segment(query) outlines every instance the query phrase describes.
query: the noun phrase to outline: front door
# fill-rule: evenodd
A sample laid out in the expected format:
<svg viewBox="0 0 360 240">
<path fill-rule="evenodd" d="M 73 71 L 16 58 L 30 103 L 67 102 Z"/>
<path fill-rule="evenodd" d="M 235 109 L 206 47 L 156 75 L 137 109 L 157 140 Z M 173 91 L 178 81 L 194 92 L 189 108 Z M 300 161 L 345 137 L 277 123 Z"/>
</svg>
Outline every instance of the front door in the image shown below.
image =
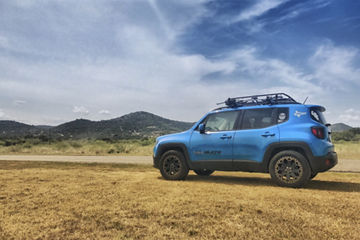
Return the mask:
<svg viewBox="0 0 360 240">
<path fill-rule="evenodd" d="M 205 125 L 205 133 L 200 133 L 198 129 L 193 131 L 190 141 L 190 157 L 194 167 L 198 168 L 224 170 L 231 169 L 232 165 L 234 132 L 235 123 L 239 115 L 239 111 L 227 111 L 224 112 L 209 114 L 202 123 Z"/>
</svg>

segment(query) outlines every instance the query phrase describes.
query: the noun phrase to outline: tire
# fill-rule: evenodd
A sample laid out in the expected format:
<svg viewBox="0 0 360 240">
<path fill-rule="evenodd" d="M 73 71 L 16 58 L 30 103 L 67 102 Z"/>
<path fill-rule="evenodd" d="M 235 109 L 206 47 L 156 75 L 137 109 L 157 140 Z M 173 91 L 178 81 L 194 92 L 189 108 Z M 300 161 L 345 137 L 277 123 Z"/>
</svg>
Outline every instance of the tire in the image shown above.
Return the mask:
<svg viewBox="0 0 360 240">
<path fill-rule="evenodd" d="M 215 171 L 213 170 L 205 169 L 202 169 L 198 170 L 194 170 L 195 173 L 200 176 L 209 176 Z"/>
<path fill-rule="evenodd" d="M 160 161 L 160 170 L 161 174 L 165 179 L 170 180 L 184 180 L 188 174 L 189 173 L 189 169 L 185 161 L 185 157 L 184 156 L 181 152 L 174 150 L 169 150 L 162 155 Z"/>
<path fill-rule="evenodd" d="M 312 179 L 316 177 L 318 173 L 311 173 L 310 179 Z"/>
<path fill-rule="evenodd" d="M 307 160 L 301 153 L 295 151 L 287 150 L 288 151 L 283 151 L 276 154 L 271 160 L 269 166 L 269 170 L 271 177 L 274 182 L 280 186 L 291 187 L 297 188 L 303 186 L 310 180 L 311 174 L 311 169 Z"/>
</svg>

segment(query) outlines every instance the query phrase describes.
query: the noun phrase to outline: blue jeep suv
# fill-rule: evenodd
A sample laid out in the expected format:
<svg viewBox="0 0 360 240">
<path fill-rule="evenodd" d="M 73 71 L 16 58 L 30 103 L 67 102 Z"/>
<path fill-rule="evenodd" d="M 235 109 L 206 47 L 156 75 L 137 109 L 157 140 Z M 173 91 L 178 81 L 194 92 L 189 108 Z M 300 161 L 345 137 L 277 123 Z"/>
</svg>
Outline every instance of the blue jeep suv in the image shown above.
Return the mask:
<svg viewBox="0 0 360 240">
<path fill-rule="evenodd" d="M 241 171 L 270 173 L 272 179 L 280 186 L 295 187 L 301 187 L 320 172 L 324 172 L 337 164 L 337 155 L 331 142 L 331 136 L 323 114 L 325 108 L 318 105 L 305 105 L 297 102 L 287 94 L 280 93 L 230 98 L 225 101 L 223 106 L 210 111 L 187 131 L 158 137 L 154 149 L 154 167 L 158 168 L 165 179 L 172 180 L 184 180 L 188 174 L 189 170 L 193 170 L 197 175 L 208 176 L 216 170 L 227 171 Z"/>
</svg>

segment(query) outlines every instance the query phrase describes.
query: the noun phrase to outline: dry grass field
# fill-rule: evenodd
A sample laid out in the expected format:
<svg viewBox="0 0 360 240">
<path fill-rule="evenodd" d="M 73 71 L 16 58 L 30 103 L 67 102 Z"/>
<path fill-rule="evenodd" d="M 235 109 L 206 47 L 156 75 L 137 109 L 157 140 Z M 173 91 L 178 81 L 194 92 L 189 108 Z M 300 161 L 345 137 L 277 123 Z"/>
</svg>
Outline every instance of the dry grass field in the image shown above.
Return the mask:
<svg viewBox="0 0 360 240">
<path fill-rule="evenodd" d="M 321 173 L 304 189 L 293 189 L 277 187 L 270 180 L 268 174 L 257 174 L 234 172 L 218 172 L 209 177 L 200 177 L 191 173 L 186 181 L 167 181 L 162 179 L 158 171 L 149 166 L 96 164 L 22 162 L 1 162 L 0 163 L 0 239 L 360 239 L 360 174 L 350 173 Z"/>
<path fill-rule="evenodd" d="M 340 142 L 336 142 L 335 145 L 335 151 L 338 153 L 339 159 L 349 159 L 360 160 L 360 142 L 346 142 L 342 141 Z"/>
</svg>

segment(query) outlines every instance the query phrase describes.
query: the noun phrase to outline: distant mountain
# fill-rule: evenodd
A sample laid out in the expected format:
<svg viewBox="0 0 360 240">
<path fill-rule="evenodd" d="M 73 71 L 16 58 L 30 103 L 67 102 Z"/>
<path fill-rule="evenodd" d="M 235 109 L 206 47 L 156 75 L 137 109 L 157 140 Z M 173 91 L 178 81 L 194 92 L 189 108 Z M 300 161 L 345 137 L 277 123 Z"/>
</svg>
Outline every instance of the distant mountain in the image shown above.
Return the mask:
<svg viewBox="0 0 360 240">
<path fill-rule="evenodd" d="M 352 129 L 352 127 L 343 123 L 335 123 L 337 124 L 332 124 L 331 127 L 331 131 L 334 132 L 342 132 L 346 131 L 350 129 Z"/>
<path fill-rule="evenodd" d="M 0 122 L 0 137 L 17 137 L 29 135 L 38 135 L 42 134 L 43 130 L 42 129 L 32 125 L 29 125 L 21 123 L 14 121 L 3 120 L 1 121 Z"/>
<path fill-rule="evenodd" d="M 193 123 L 171 120 L 146 112 L 141 111 L 128 114 L 121 117 L 108 120 L 98 121 L 92 121 L 84 119 L 79 119 L 53 127 L 49 126 L 37 126 L 29 125 L 12 121 L 0 121 L 0 137 L 10 137 L 38 136 L 42 135 L 57 138 L 72 138 L 76 139 L 87 138 L 94 138 L 98 139 L 109 138 L 117 138 L 121 139 L 139 137 L 154 137 L 165 134 L 187 130 L 193 125 Z"/>
</svg>

